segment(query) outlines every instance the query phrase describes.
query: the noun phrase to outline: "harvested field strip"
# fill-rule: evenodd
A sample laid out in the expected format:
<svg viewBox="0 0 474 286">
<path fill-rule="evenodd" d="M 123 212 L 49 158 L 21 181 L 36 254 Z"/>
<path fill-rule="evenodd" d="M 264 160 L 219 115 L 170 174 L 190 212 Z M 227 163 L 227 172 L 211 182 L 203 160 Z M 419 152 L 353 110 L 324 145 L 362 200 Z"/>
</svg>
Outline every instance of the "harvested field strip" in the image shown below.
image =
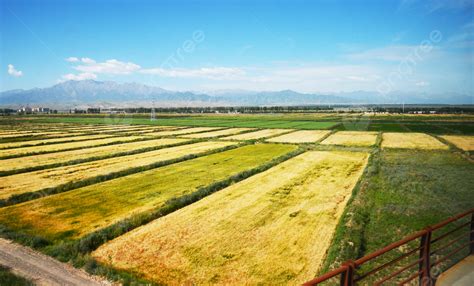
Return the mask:
<svg viewBox="0 0 474 286">
<path fill-rule="evenodd" d="M 43 145 L 38 146 L 24 147 L 9 149 L 0 150 L 0 159 L 5 159 L 7 158 L 24 156 L 37 154 L 48 153 L 84 148 L 88 148 L 93 146 L 97 146 L 117 143 L 126 142 L 143 139 L 143 136 L 124 136 L 122 137 L 115 137 L 100 139 L 83 141 L 66 143 L 59 144 Z"/>
<path fill-rule="evenodd" d="M 465 151 L 474 151 L 474 136 L 470 136 L 450 135 L 440 136 L 444 139 L 456 146 L 456 147 Z"/>
<path fill-rule="evenodd" d="M 9 207 L 0 210 L 0 222 L 5 224 L 12 228 L 21 230 L 28 233 L 42 236 L 53 241 L 59 239 L 76 239 L 128 217 L 133 214 L 145 212 L 163 207 L 168 200 L 190 194 L 205 186 L 215 183 L 249 169 L 255 168 L 289 152 L 295 150 L 297 146 L 268 144 L 249 145 L 234 149 L 155 169 L 116 179 L 95 185 Z M 209 166 L 212 166 L 212 176 L 208 176 L 209 172 Z"/>
<path fill-rule="evenodd" d="M 48 136 L 52 137 L 57 136 L 69 136 L 72 134 L 62 131 L 51 131 L 45 132 L 47 131 L 43 132 L 27 132 L 19 134 L 9 134 L 0 136 L 0 139 L 12 138 L 19 137 L 24 137 L 43 136 L 41 137 Z"/>
<path fill-rule="evenodd" d="M 289 143 L 312 143 L 316 142 L 325 136 L 330 133 L 330 131 L 310 130 L 304 130 L 302 131 L 297 131 L 283 135 L 271 138 L 267 140 L 268 142 Z"/>
<path fill-rule="evenodd" d="M 9 173 L 17 173 L 19 170 L 30 171 L 35 168 L 51 166 L 67 165 L 100 159 L 104 159 L 108 157 L 114 157 L 123 154 L 136 152 L 142 150 L 148 150 L 152 148 L 188 142 L 191 140 L 172 138 L 164 138 L 162 139 L 147 140 L 128 143 L 118 144 L 67 151 L 51 153 L 29 156 L 26 161 L 24 157 L 1 160 L 2 164 L 0 167 L 0 174 Z"/>
<path fill-rule="evenodd" d="M 181 135 L 190 133 L 194 133 L 210 131 L 221 129 L 223 129 L 219 127 L 192 127 L 194 128 L 177 129 L 179 130 L 163 131 L 153 132 L 144 134 L 144 135 L 151 136 L 168 136 Z"/>
<path fill-rule="evenodd" d="M 137 154 L 106 159 L 56 168 L 2 177 L 2 186 L 0 186 L 0 199 L 8 199 L 12 196 L 30 192 L 36 192 L 44 189 L 55 188 L 67 184 L 73 184 L 80 181 L 96 177 L 120 172 L 129 169 L 148 166 L 158 162 L 175 159 L 189 155 L 202 153 L 211 150 L 230 146 L 236 144 L 229 142 L 202 142 L 198 143 L 156 150 Z"/>
<path fill-rule="evenodd" d="M 187 138 L 209 138 L 222 136 L 235 134 L 253 130 L 255 130 L 251 128 L 229 128 L 231 129 L 227 129 L 216 131 L 207 132 L 201 133 L 191 134 L 182 136 L 182 137 Z"/>
<path fill-rule="evenodd" d="M 35 140 L 15 142 L 5 143 L 0 143 L 0 149 L 15 148 L 21 147 L 41 145 L 45 145 L 55 143 L 55 144 L 65 142 L 81 141 L 97 139 L 108 138 L 114 136 L 105 134 L 103 135 L 92 135 L 74 136 L 57 138 L 49 139 Z"/>
<path fill-rule="evenodd" d="M 450 148 L 435 138 L 429 135 L 421 133 L 383 133 L 382 148 L 391 148 L 414 149 L 439 150 L 446 150 Z"/>
<path fill-rule="evenodd" d="M 230 140 L 254 140 L 262 138 L 270 137 L 276 135 L 292 131 L 291 129 L 263 129 L 265 130 L 260 130 L 258 131 L 241 134 L 225 137 L 221 138 L 223 139 Z"/>
<path fill-rule="evenodd" d="M 310 151 L 282 163 L 270 169 L 224 189 L 193 204 L 126 234 L 106 244 L 92 254 L 100 261 L 122 270 L 131 270 L 151 280 L 165 284 L 220 284 L 253 285 L 271 283 L 277 285 L 295 285 L 312 278 L 320 266 L 330 242 L 337 223 L 347 201 L 367 162 L 368 154 L 355 152 L 336 152 Z M 161 267 L 149 267 L 157 264 Z"/>
<path fill-rule="evenodd" d="M 353 146 L 367 146 L 367 147 L 375 145 L 377 138 L 377 132 L 350 131 L 340 131 L 331 135 L 320 143 L 323 145 L 332 145 Z"/>
</svg>

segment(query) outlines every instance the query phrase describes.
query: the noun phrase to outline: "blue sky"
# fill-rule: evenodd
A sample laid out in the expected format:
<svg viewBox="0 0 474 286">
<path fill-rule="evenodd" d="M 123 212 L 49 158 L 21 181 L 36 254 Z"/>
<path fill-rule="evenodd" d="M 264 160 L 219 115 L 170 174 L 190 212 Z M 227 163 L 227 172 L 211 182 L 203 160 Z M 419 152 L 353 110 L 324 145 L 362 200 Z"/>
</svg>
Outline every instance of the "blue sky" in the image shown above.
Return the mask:
<svg viewBox="0 0 474 286">
<path fill-rule="evenodd" d="M 99 1 L 46 0 L 38 1 L 0 0 L 0 63 L 1 69 L 0 90 L 51 86 L 61 81 L 90 79 L 145 83 L 175 90 L 209 91 L 227 89 L 270 90 L 292 89 L 303 92 L 333 92 L 367 90 L 383 92 L 404 91 L 435 93 L 453 92 L 472 95 L 474 90 L 473 66 L 474 62 L 474 0 L 298 1 Z"/>
</svg>

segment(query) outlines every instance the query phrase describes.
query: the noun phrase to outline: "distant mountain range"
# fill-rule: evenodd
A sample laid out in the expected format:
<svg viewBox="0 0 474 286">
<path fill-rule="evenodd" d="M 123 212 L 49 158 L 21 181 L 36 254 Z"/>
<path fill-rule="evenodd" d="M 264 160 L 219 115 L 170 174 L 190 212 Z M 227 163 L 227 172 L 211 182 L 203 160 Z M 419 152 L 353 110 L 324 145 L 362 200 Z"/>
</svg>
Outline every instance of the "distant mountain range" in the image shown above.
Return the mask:
<svg viewBox="0 0 474 286">
<path fill-rule="evenodd" d="M 105 82 L 90 80 L 82 81 L 68 81 L 60 83 L 48 88 L 36 88 L 28 90 L 11 90 L 0 93 L 0 106 L 14 108 L 27 105 L 32 106 L 43 106 L 55 108 L 119 107 L 171 107 L 230 106 L 281 106 L 333 104 L 419 104 L 474 104 L 472 96 L 457 94 L 446 94 L 438 95 L 422 93 L 392 92 L 388 94 L 382 94 L 370 91 L 362 91 L 328 94 L 315 94 L 301 93 L 290 90 L 257 92 L 233 90 L 208 93 L 190 92 L 180 92 L 167 90 L 157 87 L 134 83 L 118 83 L 110 81 Z"/>
</svg>

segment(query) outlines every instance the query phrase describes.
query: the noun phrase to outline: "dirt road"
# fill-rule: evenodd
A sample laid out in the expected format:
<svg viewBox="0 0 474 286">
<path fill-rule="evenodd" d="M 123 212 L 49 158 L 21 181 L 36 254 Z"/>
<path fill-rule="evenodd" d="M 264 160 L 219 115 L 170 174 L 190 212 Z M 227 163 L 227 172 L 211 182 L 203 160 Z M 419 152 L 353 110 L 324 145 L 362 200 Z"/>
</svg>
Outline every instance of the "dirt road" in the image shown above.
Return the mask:
<svg viewBox="0 0 474 286">
<path fill-rule="evenodd" d="M 111 285 L 111 283 L 98 277 L 94 277 L 83 271 L 74 268 L 68 264 L 62 263 L 42 254 L 25 247 L 4 239 L 0 238 L 0 264 L 11 268 L 12 272 L 18 275 L 26 278 L 38 285 L 46 285 L 50 286 L 57 285 L 105 285 Z"/>
</svg>

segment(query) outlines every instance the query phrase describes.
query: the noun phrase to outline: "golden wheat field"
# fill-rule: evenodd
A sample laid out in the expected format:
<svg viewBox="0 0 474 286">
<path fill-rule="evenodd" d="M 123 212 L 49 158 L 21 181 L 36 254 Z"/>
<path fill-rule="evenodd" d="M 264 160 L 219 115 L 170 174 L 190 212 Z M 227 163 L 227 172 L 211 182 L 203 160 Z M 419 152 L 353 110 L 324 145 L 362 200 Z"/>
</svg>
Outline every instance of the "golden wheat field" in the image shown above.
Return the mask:
<svg viewBox="0 0 474 286">
<path fill-rule="evenodd" d="M 0 167 L 0 171 L 11 171 L 20 169 L 36 167 L 53 164 L 62 164 L 77 160 L 83 160 L 88 158 L 106 156 L 113 156 L 120 153 L 134 151 L 146 148 L 157 147 L 167 145 L 187 142 L 189 140 L 174 138 L 164 138 L 162 139 L 144 140 L 135 142 L 87 148 L 69 151 L 49 153 L 37 155 L 28 156 L 26 160 L 24 157 L 5 159 L 0 162 L 4 163 Z"/>
<path fill-rule="evenodd" d="M 125 170 L 136 167 L 140 167 L 172 159 L 176 159 L 187 155 L 196 154 L 233 145 L 236 144 L 231 142 L 202 142 L 193 144 L 167 148 L 131 155 L 123 156 L 83 163 L 75 165 L 64 166 L 52 169 L 48 169 L 2 177 L 2 184 L 0 187 L 0 199 L 6 199 L 13 195 L 29 192 L 33 192 L 48 188 L 56 187 L 68 183 L 77 182 L 82 180 Z"/>
<path fill-rule="evenodd" d="M 269 137 L 288 132 L 292 131 L 294 130 L 288 129 L 265 129 L 263 130 L 262 130 L 246 133 L 229 136 L 221 138 L 221 139 L 230 140 L 252 140 Z"/>
<path fill-rule="evenodd" d="M 382 142 L 382 148 L 390 148 L 413 149 L 438 150 L 446 150 L 450 148 L 435 138 L 429 135 L 422 133 L 383 133 Z"/>
<path fill-rule="evenodd" d="M 271 281 L 272 285 L 289 284 L 295 285 L 310 279 L 318 269 L 330 243 L 337 223 L 347 201 L 367 162 L 368 153 L 311 151 L 293 158 L 270 169 L 222 190 L 191 205 L 130 232 L 104 245 L 92 254 L 98 260 L 119 269 L 132 271 L 156 282 L 173 285 L 193 284 L 200 285 L 216 284 L 221 285 L 252 285 L 265 284 Z"/>
<path fill-rule="evenodd" d="M 160 131 L 152 132 L 144 134 L 144 135 L 151 136 L 166 136 L 181 135 L 191 133 L 195 133 L 209 131 L 215 130 L 222 129 L 222 127 L 190 127 L 192 128 L 187 128 L 174 130 L 164 131 Z"/>
<path fill-rule="evenodd" d="M 109 138 L 115 135 L 109 135 L 111 134 L 91 135 L 78 135 L 70 134 L 70 136 L 50 139 L 34 140 L 22 141 L 18 142 L 0 143 L 0 149 L 14 148 L 19 147 L 26 146 L 43 145 L 60 142 L 66 142 L 81 141 L 97 139 Z"/>
<path fill-rule="evenodd" d="M 294 145 L 259 144 L 245 146 L 205 156 L 163 167 L 146 171 L 85 187 L 6 208 L 0 209 L 0 223 L 54 240 L 59 237 L 66 238 L 64 233 L 68 233 L 67 238 L 76 239 L 128 217 L 134 214 L 152 211 L 165 205 L 169 199 L 181 197 L 195 192 L 200 188 L 227 178 L 238 173 L 264 164 L 276 157 L 283 155 L 296 149 Z M 212 166 L 212 176 L 209 176 L 209 166 Z"/>
<path fill-rule="evenodd" d="M 377 137 L 378 132 L 372 132 L 366 131 L 368 132 L 358 131 L 340 131 L 331 135 L 320 143 L 323 145 L 333 145 L 354 146 L 358 146 L 367 147 L 372 146 L 376 143 Z"/>
<path fill-rule="evenodd" d="M 227 129 L 215 131 L 200 133 L 190 134 L 181 136 L 181 137 L 186 138 L 209 138 L 222 136 L 235 134 L 247 131 L 255 130 L 256 129 L 248 128 L 229 128 L 231 129 Z"/>
<path fill-rule="evenodd" d="M 71 133 L 62 131 L 35 131 L 33 132 L 29 132 L 13 133 L 0 136 L 0 139 L 12 138 L 21 137 L 37 136 L 46 137 L 64 137 L 71 136 Z M 82 133 L 78 133 L 76 134 L 80 134 Z"/>
<path fill-rule="evenodd" d="M 16 156 L 30 154 L 52 152 L 71 149 L 78 148 L 87 148 L 93 146 L 103 145 L 108 144 L 112 144 L 118 142 L 124 142 L 137 140 L 145 138 L 141 136 L 124 136 L 122 137 L 114 137 L 99 139 L 83 141 L 66 143 L 45 145 L 7 149 L 0 150 L 0 157 L 12 156 Z"/>
<path fill-rule="evenodd" d="M 302 131 L 297 131 L 286 134 L 268 139 L 266 141 L 270 142 L 283 143 L 314 143 L 318 141 L 331 132 L 332 131 L 322 130 L 300 130 Z"/>
<path fill-rule="evenodd" d="M 440 136 L 444 139 L 453 144 L 460 149 L 464 150 L 465 151 L 474 151 L 474 136 L 448 135 L 443 135 L 445 136 Z"/>
</svg>

